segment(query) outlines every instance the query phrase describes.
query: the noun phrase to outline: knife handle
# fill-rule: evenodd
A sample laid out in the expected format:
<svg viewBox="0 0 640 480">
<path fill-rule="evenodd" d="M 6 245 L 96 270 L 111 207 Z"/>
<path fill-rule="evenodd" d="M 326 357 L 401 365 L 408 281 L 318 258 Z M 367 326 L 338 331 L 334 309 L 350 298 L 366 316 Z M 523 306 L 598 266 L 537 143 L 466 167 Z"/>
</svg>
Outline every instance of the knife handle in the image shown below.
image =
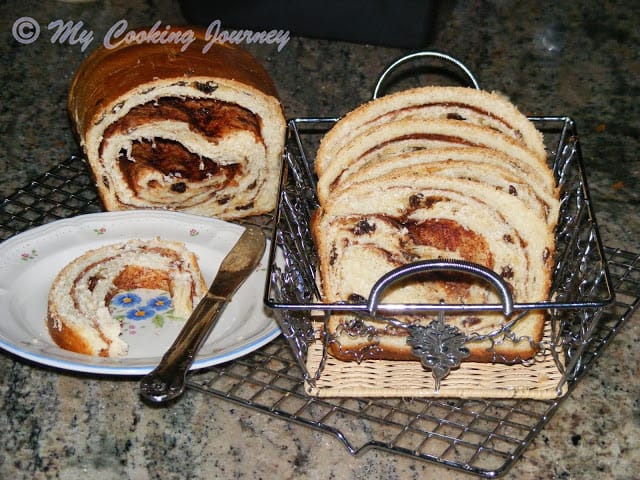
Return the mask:
<svg viewBox="0 0 640 480">
<path fill-rule="evenodd" d="M 165 402 L 181 395 L 185 388 L 186 375 L 194 360 L 197 352 L 212 330 L 223 309 L 227 303 L 227 299 L 213 296 L 208 292 L 198 304 L 172 345 L 167 351 L 156 368 L 145 376 L 140 383 L 140 392 L 143 397 L 155 403 Z"/>
</svg>

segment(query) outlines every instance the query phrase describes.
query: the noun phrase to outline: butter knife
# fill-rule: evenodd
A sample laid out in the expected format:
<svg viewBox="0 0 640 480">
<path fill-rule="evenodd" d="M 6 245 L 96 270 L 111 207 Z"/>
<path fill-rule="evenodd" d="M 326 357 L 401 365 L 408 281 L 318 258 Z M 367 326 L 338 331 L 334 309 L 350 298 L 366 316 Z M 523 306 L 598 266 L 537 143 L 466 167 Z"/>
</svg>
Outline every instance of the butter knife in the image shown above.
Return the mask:
<svg viewBox="0 0 640 480">
<path fill-rule="evenodd" d="M 155 403 L 165 402 L 181 395 L 185 388 L 186 375 L 193 362 L 198 351 L 214 327 L 231 298 L 239 287 L 254 270 L 262 257 L 266 243 L 265 236 L 260 228 L 248 225 L 240 238 L 223 260 L 217 273 L 207 293 L 197 305 L 172 345 L 167 351 L 156 368 L 141 379 L 140 386 L 140 394 L 146 399 Z"/>
</svg>

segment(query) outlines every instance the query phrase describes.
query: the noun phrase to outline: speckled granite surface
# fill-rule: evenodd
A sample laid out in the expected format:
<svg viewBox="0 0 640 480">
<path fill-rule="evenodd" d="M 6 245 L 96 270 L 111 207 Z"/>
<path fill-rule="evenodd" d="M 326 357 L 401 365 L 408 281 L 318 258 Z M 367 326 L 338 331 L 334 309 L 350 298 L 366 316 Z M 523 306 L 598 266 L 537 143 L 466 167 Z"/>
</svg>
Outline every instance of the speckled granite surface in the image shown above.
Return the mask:
<svg viewBox="0 0 640 480">
<path fill-rule="evenodd" d="M 241 478 L 345 478 L 358 479 L 469 478 L 436 465 L 375 451 L 352 458 L 335 438 L 191 391 L 172 408 L 144 407 L 136 393 L 136 382 L 130 379 L 104 379 L 57 372 L 24 362 L 0 352 L 0 478 L 122 479 Z M 640 5 L 636 2 L 562 2 L 469 1 L 451 5 L 441 11 L 440 27 L 430 45 L 463 60 L 477 75 L 483 87 L 503 91 L 528 114 L 570 114 L 578 124 L 595 209 L 605 244 L 640 253 L 639 187 L 640 115 Z M 0 60 L 2 80 L 0 118 L 0 193 L 4 197 L 78 150 L 65 113 L 66 92 L 74 69 L 117 20 L 126 19 L 130 25 L 183 22 L 179 8 L 169 1 L 127 2 L 121 0 L 72 3 L 10 0 L 0 3 Z M 637 316 L 627 324 L 505 478 L 532 479 L 633 479 L 640 473 L 640 389 L 638 359 L 640 355 L 640 328 Z M 288 117 L 340 115 L 368 98 L 377 73 L 402 50 L 332 41 L 295 38 L 279 53 L 274 46 L 250 46 L 271 73 L 279 89 Z M 51 43 L 45 25 L 58 19 L 82 21 L 97 39 L 84 53 L 79 45 Z M 19 44 L 12 36 L 12 24 L 22 16 L 34 17 L 43 27 L 41 39 L 30 45 Z"/>
</svg>

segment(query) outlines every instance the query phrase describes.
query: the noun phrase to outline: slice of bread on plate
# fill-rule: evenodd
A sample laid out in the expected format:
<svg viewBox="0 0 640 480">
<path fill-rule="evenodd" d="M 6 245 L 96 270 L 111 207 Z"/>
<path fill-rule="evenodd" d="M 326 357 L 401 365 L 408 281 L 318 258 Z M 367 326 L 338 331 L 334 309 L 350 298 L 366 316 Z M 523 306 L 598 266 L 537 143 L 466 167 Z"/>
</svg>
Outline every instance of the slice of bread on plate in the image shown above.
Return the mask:
<svg viewBox="0 0 640 480">
<path fill-rule="evenodd" d="M 122 325 L 111 314 L 109 308 L 110 300 L 119 293 L 140 289 L 162 290 L 169 294 L 177 317 L 186 318 L 205 293 L 206 286 L 195 255 L 181 243 L 156 238 L 151 240 L 131 240 L 108 245 L 88 251 L 66 265 L 55 277 L 48 296 L 47 327 L 54 342 L 63 349 L 89 355 L 108 357 L 122 357 L 128 354 L 128 345 L 121 339 Z"/>
</svg>

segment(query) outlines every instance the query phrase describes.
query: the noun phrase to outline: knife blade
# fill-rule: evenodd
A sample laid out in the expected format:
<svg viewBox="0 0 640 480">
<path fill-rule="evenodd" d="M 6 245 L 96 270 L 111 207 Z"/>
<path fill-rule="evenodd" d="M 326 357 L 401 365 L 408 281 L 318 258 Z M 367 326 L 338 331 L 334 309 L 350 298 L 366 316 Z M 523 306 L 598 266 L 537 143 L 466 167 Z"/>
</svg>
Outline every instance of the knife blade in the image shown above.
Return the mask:
<svg viewBox="0 0 640 480">
<path fill-rule="evenodd" d="M 254 270 L 262 257 L 266 244 L 265 235 L 259 227 L 247 226 L 240 238 L 223 260 L 209 289 L 193 311 L 180 332 L 155 369 L 143 377 L 140 383 L 140 395 L 153 403 L 161 403 L 176 398 L 182 394 L 185 388 L 186 375 L 193 362 L 198 351 L 213 329 L 224 309 L 238 288 Z"/>
</svg>

